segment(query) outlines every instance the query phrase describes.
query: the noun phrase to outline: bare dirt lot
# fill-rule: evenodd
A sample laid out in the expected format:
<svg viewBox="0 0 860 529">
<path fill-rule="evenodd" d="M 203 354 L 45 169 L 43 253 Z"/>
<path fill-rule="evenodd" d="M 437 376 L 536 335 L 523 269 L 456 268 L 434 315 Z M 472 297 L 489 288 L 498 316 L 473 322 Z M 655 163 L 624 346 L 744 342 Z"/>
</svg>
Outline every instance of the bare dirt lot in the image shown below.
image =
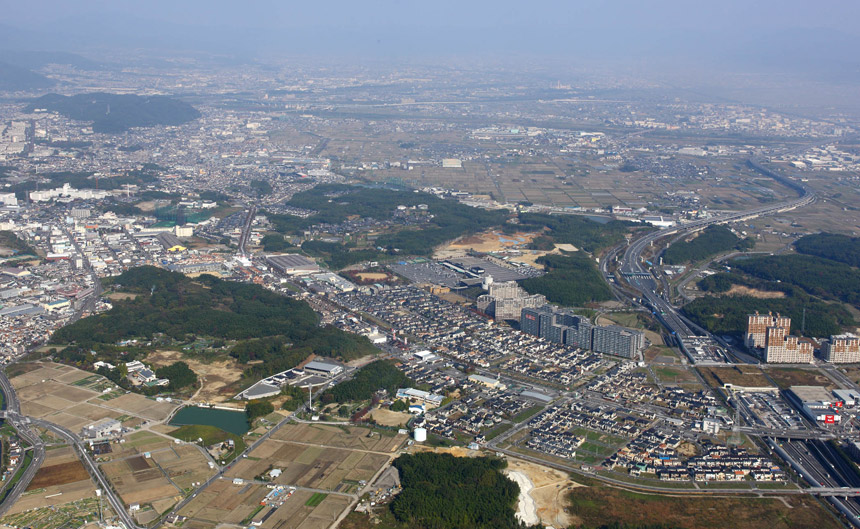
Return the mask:
<svg viewBox="0 0 860 529">
<path fill-rule="evenodd" d="M 384 273 L 366 272 L 360 272 L 355 275 L 361 280 L 364 281 L 376 281 L 388 279 L 389 275 Z"/>
<path fill-rule="evenodd" d="M 724 294 L 726 295 L 748 296 L 763 299 L 785 298 L 785 292 L 773 291 L 765 291 L 748 287 L 741 285 L 734 285 Z"/>
<path fill-rule="evenodd" d="M 82 465 L 78 460 L 73 462 L 61 463 L 48 466 L 42 466 L 38 471 L 26 489 L 30 490 L 52 486 L 58 486 L 89 479 L 89 475 Z"/>
<path fill-rule="evenodd" d="M 371 417 L 379 424 L 385 426 L 399 426 L 404 425 L 412 418 L 411 414 L 403 412 L 397 412 L 381 408 L 376 408 L 371 413 Z"/>
<path fill-rule="evenodd" d="M 145 360 L 156 367 L 168 365 L 178 361 L 184 361 L 197 374 L 201 381 L 202 387 L 190 401 L 195 402 L 222 402 L 230 399 L 234 396 L 234 392 L 227 388 L 241 379 L 242 370 L 233 358 L 226 356 L 222 359 L 209 362 L 199 361 L 184 355 L 180 351 L 160 350 L 150 354 Z"/>
<path fill-rule="evenodd" d="M 12 507 L 8 514 L 10 515 L 34 509 L 56 506 L 78 501 L 87 498 L 95 497 L 94 491 L 95 487 L 88 474 L 79 461 L 76 454 L 70 446 L 63 446 L 50 449 L 46 451 L 46 459 L 26 491 Z"/>
<path fill-rule="evenodd" d="M 453 255 L 464 254 L 469 248 L 482 253 L 497 252 L 512 249 L 522 249 L 538 234 L 532 233 L 518 233 L 510 235 L 494 231 L 489 231 L 458 239 L 439 249 L 439 256 L 445 257 Z M 435 254 L 434 257 L 439 258 Z"/>
<path fill-rule="evenodd" d="M 770 381 L 758 367 L 752 366 L 736 366 L 732 367 L 707 367 L 699 368 L 699 372 L 708 383 L 714 387 L 721 387 L 728 384 L 745 387 L 772 387 L 773 385 Z"/>
<path fill-rule="evenodd" d="M 513 458 L 508 458 L 508 468 L 514 471 L 522 472 L 530 479 L 534 487 L 529 494 L 535 502 L 537 507 L 537 514 L 543 524 L 555 527 L 568 527 L 579 520 L 565 512 L 568 493 L 575 488 L 582 486 L 570 479 L 566 473 L 533 463 Z"/>
</svg>

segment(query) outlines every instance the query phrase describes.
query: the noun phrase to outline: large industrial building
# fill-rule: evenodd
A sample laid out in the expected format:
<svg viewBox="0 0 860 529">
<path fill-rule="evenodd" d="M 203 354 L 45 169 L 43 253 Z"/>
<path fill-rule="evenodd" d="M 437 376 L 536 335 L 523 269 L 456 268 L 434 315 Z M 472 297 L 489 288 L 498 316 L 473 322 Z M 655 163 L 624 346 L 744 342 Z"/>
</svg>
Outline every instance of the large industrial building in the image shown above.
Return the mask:
<svg viewBox="0 0 860 529">
<path fill-rule="evenodd" d="M 825 360 L 832 363 L 856 363 L 860 362 L 860 337 L 849 333 L 838 335 L 832 335 L 829 341 L 822 346 L 822 352 Z"/>
<path fill-rule="evenodd" d="M 521 313 L 521 330 L 526 333 L 537 336 L 550 341 L 597 352 L 629 358 L 634 358 L 645 345 L 644 332 L 615 325 L 603 326 L 594 326 L 587 318 L 546 305 L 538 308 L 524 308 Z"/>
<path fill-rule="evenodd" d="M 808 418 L 812 421 L 825 424 L 834 424 L 840 422 L 841 418 L 840 413 L 843 403 L 842 401 L 835 399 L 833 395 L 824 387 L 818 386 L 792 386 L 786 393 L 788 400 L 794 405 Z"/>
<path fill-rule="evenodd" d="M 307 372 L 328 377 L 333 377 L 343 372 L 343 367 L 339 365 L 320 362 L 315 360 L 306 364 L 303 369 Z"/>
<path fill-rule="evenodd" d="M 267 263 L 278 271 L 286 275 L 301 275 L 315 273 L 319 272 L 319 267 L 315 262 L 303 256 L 294 254 L 286 255 L 272 255 L 266 256 Z"/>
</svg>

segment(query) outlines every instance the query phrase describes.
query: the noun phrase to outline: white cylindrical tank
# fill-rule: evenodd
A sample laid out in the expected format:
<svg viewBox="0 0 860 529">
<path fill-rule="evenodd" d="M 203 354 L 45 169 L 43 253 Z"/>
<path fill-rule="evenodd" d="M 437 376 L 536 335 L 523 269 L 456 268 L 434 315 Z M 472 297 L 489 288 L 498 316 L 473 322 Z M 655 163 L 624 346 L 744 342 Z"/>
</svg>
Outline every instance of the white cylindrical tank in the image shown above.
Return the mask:
<svg viewBox="0 0 860 529">
<path fill-rule="evenodd" d="M 482 286 L 483 290 L 488 291 L 490 287 L 493 283 L 493 277 L 489 275 L 485 276 L 484 275 L 482 282 Z"/>
<path fill-rule="evenodd" d="M 425 442 L 427 439 L 427 430 L 424 428 L 416 428 L 414 431 L 414 438 L 416 442 Z"/>
</svg>

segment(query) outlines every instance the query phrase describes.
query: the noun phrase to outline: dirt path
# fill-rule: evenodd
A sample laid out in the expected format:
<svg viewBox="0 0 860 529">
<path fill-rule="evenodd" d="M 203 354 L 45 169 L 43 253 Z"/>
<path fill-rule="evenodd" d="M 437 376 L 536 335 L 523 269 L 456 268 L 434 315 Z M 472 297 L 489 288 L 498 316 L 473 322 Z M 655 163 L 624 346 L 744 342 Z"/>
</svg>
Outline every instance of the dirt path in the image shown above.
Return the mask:
<svg viewBox="0 0 860 529">
<path fill-rule="evenodd" d="M 168 365 L 178 361 L 184 361 L 197 374 L 201 382 L 201 386 L 187 402 L 203 402 L 216 403 L 228 401 L 233 397 L 233 393 L 225 393 L 226 388 L 241 378 L 242 371 L 234 359 L 225 354 L 224 358 L 208 362 L 197 361 L 191 355 L 183 355 L 180 351 L 164 350 L 159 350 L 149 354 L 145 361 L 156 367 Z"/>
<path fill-rule="evenodd" d="M 508 462 L 509 470 L 520 473 L 527 477 L 532 485 L 529 494 L 536 507 L 536 514 L 541 524 L 557 527 L 567 527 L 581 522 L 576 517 L 566 512 L 568 501 L 567 496 L 571 490 L 582 485 L 572 481 L 566 473 L 547 467 L 533 463 L 509 457 Z"/>
<path fill-rule="evenodd" d="M 516 515 L 517 519 L 530 526 L 538 524 L 541 521 L 537 514 L 537 504 L 530 494 L 534 486 L 530 479 L 523 473 L 518 471 L 506 470 L 506 475 L 518 484 L 520 489 Z"/>
</svg>

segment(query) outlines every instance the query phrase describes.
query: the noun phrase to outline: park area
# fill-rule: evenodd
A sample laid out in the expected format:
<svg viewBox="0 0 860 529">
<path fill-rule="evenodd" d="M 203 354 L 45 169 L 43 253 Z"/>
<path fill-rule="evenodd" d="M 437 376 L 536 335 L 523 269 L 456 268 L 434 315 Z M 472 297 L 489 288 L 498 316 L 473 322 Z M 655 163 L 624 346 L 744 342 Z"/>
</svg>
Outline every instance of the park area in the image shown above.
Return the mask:
<svg viewBox="0 0 860 529">
<path fill-rule="evenodd" d="M 160 402 L 142 395 L 127 392 L 101 376 L 68 366 L 49 362 L 37 362 L 30 364 L 23 364 L 10 374 L 12 384 L 21 403 L 22 412 L 26 415 L 39 418 L 57 424 L 77 433 L 85 426 L 105 418 L 117 419 L 127 427 L 135 427 L 147 422 L 163 421 L 177 405 L 164 401 Z"/>
</svg>

